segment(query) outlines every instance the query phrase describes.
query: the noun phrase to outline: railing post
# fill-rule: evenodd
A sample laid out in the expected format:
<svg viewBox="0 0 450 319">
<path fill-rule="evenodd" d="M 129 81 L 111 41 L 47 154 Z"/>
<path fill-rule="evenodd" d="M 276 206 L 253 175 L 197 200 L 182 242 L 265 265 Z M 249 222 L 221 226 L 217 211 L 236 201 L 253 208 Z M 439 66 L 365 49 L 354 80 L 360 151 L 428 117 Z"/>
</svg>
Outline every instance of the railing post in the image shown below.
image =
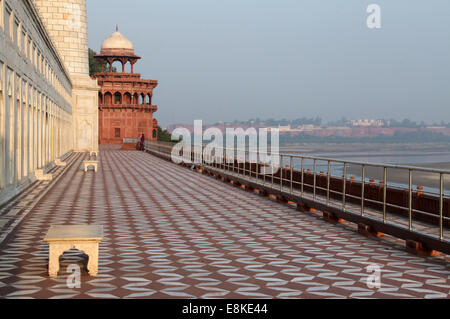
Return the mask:
<svg viewBox="0 0 450 319">
<path fill-rule="evenodd" d="M 383 194 L 383 221 L 386 225 L 387 219 L 387 169 L 388 168 L 384 167 L 384 175 Z"/>
<path fill-rule="evenodd" d="M 412 187 L 413 182 L 412 181 L 412 171 L 413 170 L 409 169 L 409 205 L 408 203 L 409 209 L 409 230 L 413 230 L 413 224 L 412 219 L 413 219 L 412 196 L 413 196 Z"/>
<path fill-rule="evenodd" d="M 251 173 L 251 168 L 247 169 L 249 170 L 246 169 L 247 163 L 247 151 L 244 151 L 244 176 L 250 175 L 251 177 L 250 171 Z M 248 161 L 250 167 L 250 150 L 248 153 Z"/>
<path fill-rule="evenodd" d="M 233 146 L 233 156 L 232 161 L 233 159 L 232 167 L 232 171 L 234 175 L 235 173 L 235 166 L 236 158 L 235 149 Z"/>
<path fill-rule="evenodd" d="M 264 161 L 263 172 L 264 170 L 263 179 L 263 184 L 265 187 L 266 181 L 266 172 L 267 174 L 266 169 L 266 164 Z M 265 159 L 266 161 L 266 156 Z"/>
<path fill-rule="evenodd" d="M 242 162 L 239 154 L 237 155 L 238 171 L 238 175 L 242 175 L 242 167 L 241 169 Z"/>
<path fill-rule="evenodd" d="M 256 168 L 256 180 L 259 185 L 259 150 L 257 150 L 256 155 L 256 164 L 255 168 L 256 166 L 255 170 Z"/>
<path fill-rule="evenodd" d="M 362 179 L 361 177 L 362 182 L 361 199 L 361 216 L 364 216 L 365 208 L 365 174 L 366 170 L 365 169 L 365 165 L 362 165 Z"/>
<path fill-rule="evenodd" d="M 444 176 L 441 172 L 440 174 L 440 205 L 439 203 L 440 211 L 440 240 L 443 241 L 444 239 L 444 230 L 443 232 L 444 224 L 443 210 L 444 206 Z"/>
<path fill-rule="evenodd" d="M 228 157 L 227 163 L 228 161 L 228 172 L 231 172 L 232 170 L 233 165 L 234 164 L 230 163 L 230 159 Z"/>
<path fill-rule="evenodd" d="M 301 163 L 301 197 L 303 197 L 304 193 L 304 159 L 302 156 Z"/>
<path fill-rule="evenodd" d="M 226 172 L 229 172 L 230 171 L 230 167 L 229 163 L 230 165 L 228 158 L 227 149 L 224 148 L 223 150 L 224 158 L 224 168 Z"/>
<path fill-rule="evenodd" d="M 293 158 L 294 157 L 290 156 L 290 193 L 292 196 L 293 192 Z"/>
<path fill-rule="evenodd" d="M 244 152 L 243 167 L 243 175 L 245 178 L 246 174 L 246 151 L 244 148 Z"/>
<path fill-rule="evenodd" d="M 204 165 L 206 167 L 209 166 L 209 163 L 211 163 L 211 159 L 212 159 L 212 153 L 205 156 L 201 156 L 202 159 L 202 163 L 204 163 Z M 196 153 L 196 156 L 200 156 L 200 154 L 198 154 L 198 152 Z M 202 151 L 203 151 L 203 148 L 202 148 Z M 202 152 L 202 155 L 203 155 L 203 152 Z"/>
<path fill-rule="evenodd" d="M 214 156 L 212 152 L 210 152 L 212 153 L 208 155 L 208 158 L 207 158 L 205 156 L 205 165 L 209 166 L 214 167 L 215 159 L 215 154 Z M 209 161 L 207 160 L 208 159 L 209 159 Z"/>
<path fill-rule="evenodd" d="M 283 189 L 283 155 L 280 155 L 280 191 L 284 190 Z"/>
<path fill-rule="evenodd" d="M 344 163 L 343 172 L 343 191 L 342 206 L 342 210 L 345 211 L 346 209 L 346 184 L 347 178 L 346 180 L 347 172 L 347 163 Z"/>
<path fill-rule="evenodd" d="M 275 187 L 274 186 L 274 167 L 272 162 L 271 165 L 271 175 L 272 173 L 271 178 L 271 188 Z"/>
<path fill-rule="evenodd" d="M 326 203 L 328 207 L 330 204 L 330 187 L 331 171 L 331 163 L 332 162 L 328 161 L 328 169 L 327 186 L 327 201 Z"/>
<path fill-rule="evenodd" d="M 209 164 L 206 162 L 204 155 L 203 157 L 204 152 L 204 148 L 202 145 L 201 150 L 201 152 L 202 153 L 198 154 L 202 160 L 202 164 L 203 162 L 205 167 L 206 166 Z M 212 153 L 210 157 L 210 158 L 212 157 Z"/>
<path fill-rule="evenodd" d="M 318 160 L 314 159 L 314 163 L 313 168 L 314 166 L 314 170 L 313 179 L 314 177 L 313 186 L 313 199 L 315 202 L 316 198 L 316 188 L 317 180 L 316 182 L 317 174 L 317 161 Z"/>
</svg>

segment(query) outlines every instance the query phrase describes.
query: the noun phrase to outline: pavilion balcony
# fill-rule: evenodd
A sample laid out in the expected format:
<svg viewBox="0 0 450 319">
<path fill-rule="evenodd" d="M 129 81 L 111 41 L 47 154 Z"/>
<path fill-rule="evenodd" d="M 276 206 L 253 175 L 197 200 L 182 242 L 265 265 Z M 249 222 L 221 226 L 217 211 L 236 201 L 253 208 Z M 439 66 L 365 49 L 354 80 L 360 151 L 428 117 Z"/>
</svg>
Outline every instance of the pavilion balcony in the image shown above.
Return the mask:
<svg viewBox="0 0 450 319">
<path fill-rule="evenodd" d="M 106 109 L 125 109 L 142 110 L 148 112 L 157 112 L 159 106 L 147 104 L 102 104 L 104 105 L 99 105 L 99 110 Z"/>
</svg>

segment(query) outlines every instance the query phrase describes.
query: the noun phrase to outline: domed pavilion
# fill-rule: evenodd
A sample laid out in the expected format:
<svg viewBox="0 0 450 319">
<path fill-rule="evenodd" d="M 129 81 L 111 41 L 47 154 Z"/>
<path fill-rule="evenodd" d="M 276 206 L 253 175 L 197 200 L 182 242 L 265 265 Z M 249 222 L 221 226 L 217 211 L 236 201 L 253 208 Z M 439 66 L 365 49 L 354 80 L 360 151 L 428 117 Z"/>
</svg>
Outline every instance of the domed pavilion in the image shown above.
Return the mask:
<svg viewBox="0 0 450 319">
<path fill-rule="evenodd" d="M 144 133 L 146 140 L 157 140 L 157 129 L 158 123 L 153 117 L 153 113 L 157 111 L 157 106 L 152 105 L 153 91 L 158 85 L 158 81 L 142 79 L 140 74 L 134 72 L 134 65 L 141 57 L 135 55 L 133 45 L 116 27 L 116 31 L 102 43 L 100 54 L 95 56 L 102 66 L 102 71 L 93 75 L 101 88 L 99 94 L 99 144 L 109 144 L 126 145 L 123 140 L 139 138 Z M 122 69 L 117 71 L 113 64 L 119 60 Z"/>
</svg>

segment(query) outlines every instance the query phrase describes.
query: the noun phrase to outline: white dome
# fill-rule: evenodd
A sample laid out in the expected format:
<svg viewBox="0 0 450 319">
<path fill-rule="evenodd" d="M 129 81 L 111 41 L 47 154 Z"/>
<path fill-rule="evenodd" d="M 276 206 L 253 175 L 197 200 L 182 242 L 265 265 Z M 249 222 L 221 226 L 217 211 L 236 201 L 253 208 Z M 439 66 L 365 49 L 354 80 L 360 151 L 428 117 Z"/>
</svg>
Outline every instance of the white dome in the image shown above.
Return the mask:
<svg viewBox="0 0 450 319">
<path fill-rule="evenodd" d="M 114 33 L 104 41 L 101 47 L 101 50 L 109 50 L 113 49 L 118 50 L 116 49 L 134 50 L 134 47 L 132 43 L 124 36 L 119 32 L 117 31 Z"/>
</svg>

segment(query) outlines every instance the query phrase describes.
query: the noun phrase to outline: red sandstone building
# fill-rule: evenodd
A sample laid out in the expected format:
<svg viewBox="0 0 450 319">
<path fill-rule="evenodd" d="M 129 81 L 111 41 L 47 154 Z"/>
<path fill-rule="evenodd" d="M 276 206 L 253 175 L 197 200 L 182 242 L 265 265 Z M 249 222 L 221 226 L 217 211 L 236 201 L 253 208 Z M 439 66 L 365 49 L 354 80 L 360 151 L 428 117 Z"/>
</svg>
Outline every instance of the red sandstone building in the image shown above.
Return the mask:
<svg viewBox="0 0 450 319">
<path fill-rule="evenodd" d="M 98 83 L 101 88 L 99 94 L 99 144 L 122 144 L 124 138 L 131 138 L 135 139 L 140 137 L 142 133 L 145 135 L 146 140 L 157 140 L 157 122 L 153 117 L 153 113 L 157 111 L 157 106 L 152 105 L 153 89 L 158 86 L 158 81 L 141 79 L 141 75 L 134 72 L 134 65 L 141 57 L 134 54 L 134 48 L 132 43 L 120 33 L 117 31 L 103 42 L 100 54 L 95 56 L 98 61 L 102 64 L 102 72 L 93 74 L 93 77 L 97 79 Z M 112 64 L 118 60 L 121 64 L 122 68 L 115 73 Z M 131 71 L 126 72 L 127 66 Z"/>
</svg>

